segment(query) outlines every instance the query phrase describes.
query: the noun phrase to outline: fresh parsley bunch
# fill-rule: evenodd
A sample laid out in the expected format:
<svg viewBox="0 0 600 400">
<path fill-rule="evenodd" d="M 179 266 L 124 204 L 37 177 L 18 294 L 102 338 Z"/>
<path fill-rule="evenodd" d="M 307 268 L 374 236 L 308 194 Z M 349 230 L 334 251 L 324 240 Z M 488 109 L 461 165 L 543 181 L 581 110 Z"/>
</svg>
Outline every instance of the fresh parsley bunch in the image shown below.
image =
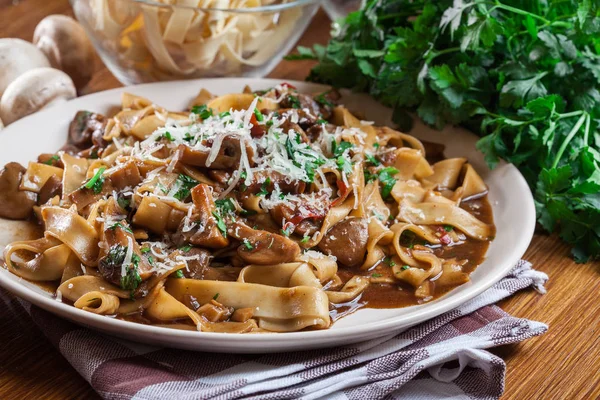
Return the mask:
<svg viewBox="0 0 600 400">
<path fill-rule="evenodd" d="M 583 262 L 600 257 L 600 135 L 599 126 L 600 108 L 600 0 L 513 1 L 477 0 L 367 0 L 362 9 L 349 15 L 334 26 L 333 37 L 327 46 L 299 47 L 294 59 L 315 59 L 319 61 L 308 76 L 310 80 L 367 92 L 394 110 L 394 121 L 407 130 L 411 120 L 406 111 L 413 111 L 428 124 L 441 128 L 447 124 L 461 124 L 480 134 L 479 149 L 485 153 L 487 161 L 492 168 L 502 158 L 518 166 L 534 192 L 539 223 L 550 232 L 557 231 L 564 240 L 573 246 L 572 253 L 577 261 Z"/>
</svg>

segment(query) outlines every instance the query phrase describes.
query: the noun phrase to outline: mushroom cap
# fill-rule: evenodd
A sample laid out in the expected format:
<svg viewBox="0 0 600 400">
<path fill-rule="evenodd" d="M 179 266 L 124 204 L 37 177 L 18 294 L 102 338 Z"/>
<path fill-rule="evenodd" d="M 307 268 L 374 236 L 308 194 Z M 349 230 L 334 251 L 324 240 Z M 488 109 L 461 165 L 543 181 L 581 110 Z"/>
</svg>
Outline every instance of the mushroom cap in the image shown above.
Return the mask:
<svg viewBox="0 0 600 400">
<path fill-rule="evenodd" d="M 53 68 L 60 69 L 70 76 L 78 89 L 83 88 L 90 80 L 92 76 L 94 67 L 94 49 L 83 27 L 76 21 L 72 18 L 65 15 L 51 15 L 44 18 L 37 26 L 34 32 L 33 43 L 45 54 Z"/>
<path fill-rule="evenodd" d="M 51 68 L 39 68 L 26 72 L 20 76 L 8 86 L 0 102 L 0 117 L 7 125 L 23 117 L 50 105 L 65 101 L 76 97 L 76 90 L 73 82 L 69 76 L 63 72 L 59 70 Z"/>
<path fill-rule="evenodd" d="M 24 73 L 32 69 L 43 67 L 49 67 L 50 63 L 42 51 L 32 44 L 23 40 L 14 38 L 2 38 L 0 41 L 0 98 L 11 82 Z"/>
</svg>

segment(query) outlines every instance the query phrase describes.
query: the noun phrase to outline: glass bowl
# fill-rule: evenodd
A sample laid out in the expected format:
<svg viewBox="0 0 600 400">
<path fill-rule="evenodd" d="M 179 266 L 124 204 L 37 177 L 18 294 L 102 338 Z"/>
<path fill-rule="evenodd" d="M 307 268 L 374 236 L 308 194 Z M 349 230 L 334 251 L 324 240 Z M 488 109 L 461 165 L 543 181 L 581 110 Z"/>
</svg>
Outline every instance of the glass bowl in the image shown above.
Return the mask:
<svg viewBox="0 0 600 400">
<path fill-rule="evenodd" d="M 125 85 L 157 81 L 230 76 L 263 77 L 271 71 L 291 49 L 306 29 L 318 7 L 320 0 L 299 0 L 279 3 L 273 0 L 179 0 L 70 0 L 76 17 L 86 31 L 101 58 L 110 71 Z"/>
</svg>

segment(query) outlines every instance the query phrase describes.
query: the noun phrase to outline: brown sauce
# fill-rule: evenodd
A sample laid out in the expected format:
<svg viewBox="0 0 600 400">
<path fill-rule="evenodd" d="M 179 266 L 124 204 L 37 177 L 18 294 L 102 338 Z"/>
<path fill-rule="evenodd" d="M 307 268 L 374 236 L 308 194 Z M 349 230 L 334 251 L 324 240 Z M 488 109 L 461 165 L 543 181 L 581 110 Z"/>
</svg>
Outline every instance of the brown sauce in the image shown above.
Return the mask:
<svg viewBox="0 0 600 400">
<path fill-rule="evenodd" d="M 330 315 L 334 321 L 361 308 L 397 308 L 417 305 L 440 297 L 460 285 L 440 288 L 436 287 L 435 282 L 431 282 L 433 295 L 425 301 L 414 295 L 414 288 L 407 284 L 399 283 L 371 283 L 362 294 L 351 302 L 331 306 Z M 438 257 L 446 259 L 455 257 L 459 260 L 467 260 L 462 269 L 464 273 L 470 274 L 482 263 L 491 241 L 480 241 L 468 238 L 461 245 L 434 248 L 434 252 Z M 472 214 L 480 220 L 488 224 L 493 224 L 493 213 L 486 195 L 478 199 L 469 200 L 462 203 L 461 207 Z M 358 268 L 348 268 L 341 266 L 337 273 L 344 283 L 356 275 L 361 275 L 368 279 L 372 276 L 373 270 L 365 271 Z M 384 276 L 392 276 L 391 267 L 381 265 L 376 271 Z"/>
</svg>

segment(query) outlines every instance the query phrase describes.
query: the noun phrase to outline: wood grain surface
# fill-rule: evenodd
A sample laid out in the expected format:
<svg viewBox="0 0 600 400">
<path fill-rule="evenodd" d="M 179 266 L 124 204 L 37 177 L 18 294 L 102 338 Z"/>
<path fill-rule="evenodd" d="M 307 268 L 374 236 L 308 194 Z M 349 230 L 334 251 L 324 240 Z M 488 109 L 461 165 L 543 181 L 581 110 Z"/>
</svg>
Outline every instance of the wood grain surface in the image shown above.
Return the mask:
<svg viewBox="0 0 600 400">
<path fill-rule="evenodd" d="M 501 303 L 502 308 L 513 315 L 544 322 L 551 327 L 546 334 L 519 344 L 500 347 L 492 350 L 507 362 L 506 389 L 502 399 L 600 399 L 600 267 L 599 263 L 576 264 L 569 258 L 568 249 L 557 237 L 536 233 L 525 257 L 539 270 L 546 272 L 550 277 L 547 287 L 548 293 L 542 296 L 532 290 L 519 293 Z M 95 399 L 99 397 L 47 340 L 23 311 L 15 317 L 12 310 L 17 299 L 0 307 L 0 399 Z M 0 0 L 0 37 L 16 37 L 31 41 L 35 26 L 45 16 L 51 14 L 73 14 L 67 0 Z M 299 42 L 304 45 L 326 42 L 329 36 L 329 20 L 321 10 Z M 311 62 L 283 62 L 269 75 L 274 78 L 303 80 L 310 68 Z M 85 92 L 89 93 L 121 86 L 97 58 L 95 76 Z"/>
</svg>

